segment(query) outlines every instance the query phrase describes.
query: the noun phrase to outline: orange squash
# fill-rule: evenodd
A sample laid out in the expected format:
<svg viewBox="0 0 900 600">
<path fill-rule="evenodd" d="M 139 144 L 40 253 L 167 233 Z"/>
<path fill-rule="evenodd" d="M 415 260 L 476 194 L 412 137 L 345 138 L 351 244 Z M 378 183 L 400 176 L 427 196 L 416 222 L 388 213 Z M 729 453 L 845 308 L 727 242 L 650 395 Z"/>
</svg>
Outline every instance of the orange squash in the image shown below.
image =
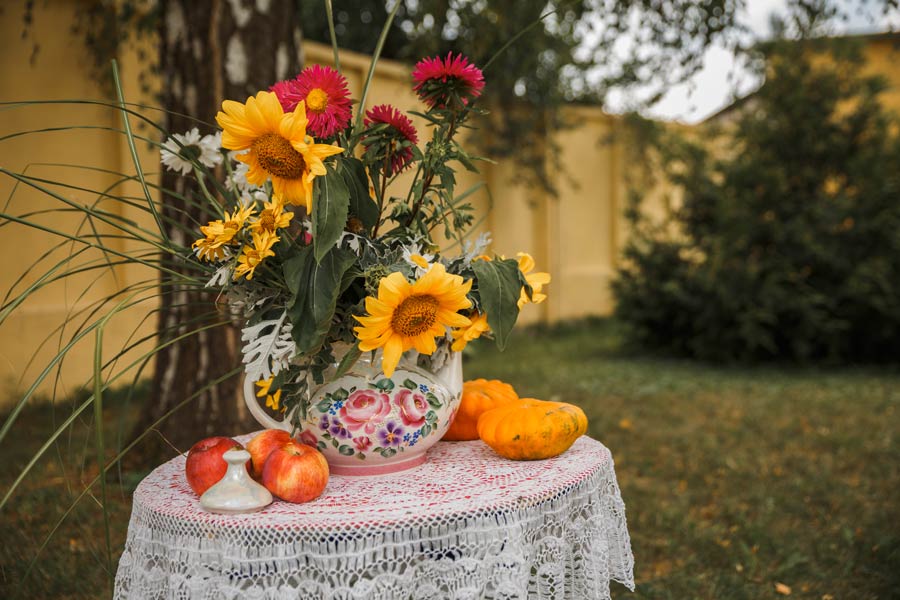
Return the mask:
<svg viewBox="0 0 900 600">
<path fill-rule="evenodd" d="M 567 403 L 543 401 L 524 397 L 517 402 L 504 405 L 485 412 L 478 420 L 477 430 L 480 438 L 500 455 L 513 460 L 537 460 L 550 458 L 562 454 L 587 430 L 587 417 L 579 407 Z"/>
<path fill-rule="evenodd" d="M 455 417 L 442 439 L 446 441 L 465 441 L 478 439 L 477 425 L 480 415 L 485 411 L 519 400 L 518 396 L 511 385 L 498 380 L 475 379 L 464 383 L 461 402 Z"/>
</svg>

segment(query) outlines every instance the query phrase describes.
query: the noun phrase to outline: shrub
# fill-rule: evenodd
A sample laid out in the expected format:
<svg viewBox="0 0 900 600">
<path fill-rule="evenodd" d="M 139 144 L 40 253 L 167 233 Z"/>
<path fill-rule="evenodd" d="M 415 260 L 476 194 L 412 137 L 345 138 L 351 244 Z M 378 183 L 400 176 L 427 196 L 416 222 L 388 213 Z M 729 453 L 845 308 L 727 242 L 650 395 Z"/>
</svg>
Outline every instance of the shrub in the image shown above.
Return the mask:
<svg viewBox="0 0 900 600">
<path fill-rule="evenodd" d="M 618 317 L 626 324 L 631 339 L 642 346 L 712 360 L 791 359 L 795 360 L 900 361 L 900 145 L 897 122 L 877 101 L 884 84 L 876 78 L 860 76 L 860 54 L 844 46 L 812 47 L 810 43 L 778 43 L 769 50 L 767 83 L 743 104 L 724 145 L 728 154 L 717 159 L 703 146 L 669 138 L 661 147 L 671 180 L 684 191 L 683 207 L 673 213 L 674 227 L 652 229 L 632 210 L 635 232 L 625 252 L 626 260 L 614 285 Z"/>
</svg>

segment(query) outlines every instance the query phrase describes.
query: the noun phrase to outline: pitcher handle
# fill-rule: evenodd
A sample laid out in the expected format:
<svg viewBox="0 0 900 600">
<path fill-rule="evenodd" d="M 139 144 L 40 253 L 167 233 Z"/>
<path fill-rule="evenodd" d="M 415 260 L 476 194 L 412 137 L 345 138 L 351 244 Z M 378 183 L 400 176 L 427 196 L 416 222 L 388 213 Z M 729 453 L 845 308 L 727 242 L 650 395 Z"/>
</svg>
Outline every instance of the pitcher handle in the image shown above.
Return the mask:
<svg viewBox="0 0 900 600">
<path fill-rule="evenodd" d="M 291 428 L 289 420 L 287 416 L 282 420 L 277 420 L 271 417 L 260 405 L 255 393 L 254 382 L 249 378 L 245 377 L 243 390 L 245 402 L 252 415 L 258 423 L 267 429 L 281 429 L 290 432 Z"/>
</svg>

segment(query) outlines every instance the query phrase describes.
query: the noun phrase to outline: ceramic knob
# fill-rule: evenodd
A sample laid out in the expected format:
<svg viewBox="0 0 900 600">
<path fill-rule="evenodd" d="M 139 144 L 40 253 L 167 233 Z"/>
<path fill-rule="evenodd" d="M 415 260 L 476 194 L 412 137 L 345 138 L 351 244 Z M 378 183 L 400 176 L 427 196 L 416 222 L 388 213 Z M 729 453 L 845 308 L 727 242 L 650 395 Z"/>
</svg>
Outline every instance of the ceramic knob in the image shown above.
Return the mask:
<svg viewBox="0 0 900 600">
<path fill-rule="evenodd" d="M 245 449 L 233 449 L 225 452 L 222 457 L 228 464 L 226 473 L 220 481 L 211 487 L 200 497 L 200 505 L 209 512 L 229 514 L 236 514 L 252 512 L 259 510 L 270 504 L 273 500 L 271 493 L 263 486 L 252 479 L 244 466 L 251 457 Z"/>
</svg>

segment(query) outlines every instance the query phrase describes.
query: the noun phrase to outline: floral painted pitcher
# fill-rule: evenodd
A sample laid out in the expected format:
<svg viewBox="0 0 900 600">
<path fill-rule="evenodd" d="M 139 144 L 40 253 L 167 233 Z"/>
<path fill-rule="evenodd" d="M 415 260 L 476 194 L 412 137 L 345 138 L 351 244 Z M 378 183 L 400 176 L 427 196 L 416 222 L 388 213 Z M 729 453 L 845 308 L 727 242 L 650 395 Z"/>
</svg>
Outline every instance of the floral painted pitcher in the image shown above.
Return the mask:
<svg viewBox="0 0 900 600">
<path fill-rule="evenodd" d="M 325 455 L 332 473 L 342 475 L 379 475 L 408 469 L 422 464 L 426 458 L 426 451 L 445 435 L 460 403 L 463 382 L 461 352 L 450 352 L 440 369 L 433 372 L 416 365 L 416 352 L 407 352 L 390 378 L 383 376 L 379 352 L 372 360 L 372 353 L 365 353 L 347 374 L 314 390 L 306 419 L 300 423 L 299 440 L 318 449 Z M 261 407 L 255 394 L 253 382 L 247 379 L 244 385 L 245 401 L 256 420 L 266 428 L 292 430 L 290 413 L 280 421 L 273 418 Z"/>
</svg>

